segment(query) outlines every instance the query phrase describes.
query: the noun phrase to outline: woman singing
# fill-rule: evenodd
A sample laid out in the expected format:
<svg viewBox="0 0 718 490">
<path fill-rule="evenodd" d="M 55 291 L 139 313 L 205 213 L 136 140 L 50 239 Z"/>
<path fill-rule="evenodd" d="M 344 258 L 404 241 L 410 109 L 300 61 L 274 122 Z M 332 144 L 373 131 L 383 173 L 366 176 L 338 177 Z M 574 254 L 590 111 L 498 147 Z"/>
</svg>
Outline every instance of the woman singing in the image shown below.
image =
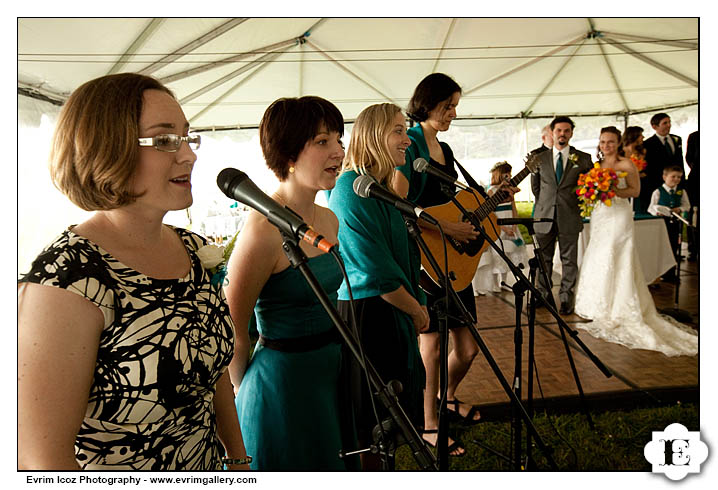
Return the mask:
<svg viewBox="0 0 718 490">
<path fill-rule="evenodd" d="M 63 108 L 54 135 L 51 170 L 54 183 L 77 206 L 96 213 L 85 222 L 68 228 L 36 258 L 30 271 L 20 279 L 18 298 L 18 464 L 21 469 L 68 470 L 220 470 L 226 454 L 229 468 L 246 468 L 246 454 L 235 410 L 228 368 L 233 353 L 233 326 L 222 290 L 213 285 L 196 252 L 206 241 L 192 232 L 162 224 L 165 213 L 192 205 L 191 176 L 201 138 L 188 133 L 190 126 L 172 92 L 156 80 L 137 74 L 117 74 L 94 79 L 77 88 Z"/>
<path fill-rule="evenodd" d="M 356 119 L 343 169 L 329 200 L 329 206 L 339 218 L 339 238 L 355 304 L 358 334 L 367 359 L 373 364 L 384 381 L 397 380 L 404 386 L 398 400 L 414 424 L 420 425 L 422 418 L 422 395 L 425 379 L 417 343 L 417 334 L 428 327 L 428 315 L 424 304 L 425 298 L 418 286 L 419 265 L 420 261 L 418 247 L 409 236 L 401 213 L 390 205 L 378 200 L 356 196 L 352 184 L 361 175 L 371 176 L 378 184 L 391 190 L 391 181 L 395 167 L 404 164 L 405 152 L 410 143 L 406 133 L 405 119 L 399 107 L 386 103 L 371 106 L 363 110 Z M 354 363 L 352 394 L 357 417 L 359 447 L 367 447 L 372 441 L 372 430 L 378 422 L 372 405 L 371 392 L 359 370 L 358 363 Z M 339 311 L 348 323 L 351 318 L 347 284 L 343 283 L 339 291 Z M 364 454 L 362 462 L 364 469 L 378 469 L 379 463 L 377 456 Z M 380 421 L 388 416 L 379 402 L 374 400 Z"/>
<path fill-rule="evenodd" d="M 291 267 L 282 247 L 283 241 L 279 230 L 258 212 L 252 210 L 238 238 L 237 249 L 231 256 L 226 292 L 237 333 L 237 348 L 230 369 L 233 383 L 237 387 L 236 406 L 248 451 L 253 455 L 252 470 L 345 470 L 348 464 L 338 457 L 340 449 L 355 449 L 350 407 L 340 407 L 339 376 L 341 361 L 340 335 L 300 271 Z M 314 203 L 317 191 L 333 189 L 344 155 L 341 139 L 344 128 L 342 115 L 333 104 L 316 96 L 277 99 L 265 112 L 259 127 L 260 144 L 268 166 L 281 181 L 272 198 L 298 213 L 305 222 L 330 241 L 336 243 L 338 221 L 331 211 Z M 335 258 L 302 241 L 301 248 L 309 258 L 308 265 L 332 300 L 336 301 L 342 275 Z M 249 347 L 248 326 L 253 309 L 256 315 L 259 342 L 247 367 Z M 343 435 L 340 415 L 346 416 Z"/>
</svg>

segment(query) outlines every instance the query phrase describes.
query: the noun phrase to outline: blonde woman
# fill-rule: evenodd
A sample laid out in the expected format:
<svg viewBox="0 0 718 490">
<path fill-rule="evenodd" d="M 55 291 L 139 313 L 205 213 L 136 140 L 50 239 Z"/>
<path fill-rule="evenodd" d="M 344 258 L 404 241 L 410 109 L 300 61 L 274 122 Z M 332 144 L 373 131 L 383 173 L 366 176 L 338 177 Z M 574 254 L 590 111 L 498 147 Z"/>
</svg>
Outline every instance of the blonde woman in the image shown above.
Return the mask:
<svg viewBox="0 0 718 490">
<path fill-rule="evenodd" d="M 399 107 L 389 103 L 369 106 L 356 119 L 342 172 L 329 199 L 329 206 L 339 220 L 339 240 L 355 304 L 358 334 L 365 353 L 384 381 L 397 380 L 404 386 L 398 400 L 414 424 L 421 425 L 423 418 L 422 402 L 425 377 L 417 342 L 417 334 L 428 327 L 429 318 L 425 305 L 425 296 L 418 286 L 420 259 L 418 247 L 409 236 L 400 212 L 386 203 L 370 198 L 361 198 L 354 193 L 353 182 L 361 175 L 371 176 L 380 185 L 392 191 L 391 182 L 395 167 L 404 164 L 406 148 L 411 144 L 406 132 L 405 119 Z M 377 422 L 369 395 L 370 391 L 355 362 L 352 367 L 352 389 L 360 448 L 372 442 L 371 431 Z M 343 283 L 339 290 L 338 310 L 346 320 L 350 318 L 347 283 Z M 378 458 L 374 455 L 368 455 L 361 460 L 365 470 L 378 468 Z M 387 416 L 377 402 L 379 421 Z"/>
</svg>

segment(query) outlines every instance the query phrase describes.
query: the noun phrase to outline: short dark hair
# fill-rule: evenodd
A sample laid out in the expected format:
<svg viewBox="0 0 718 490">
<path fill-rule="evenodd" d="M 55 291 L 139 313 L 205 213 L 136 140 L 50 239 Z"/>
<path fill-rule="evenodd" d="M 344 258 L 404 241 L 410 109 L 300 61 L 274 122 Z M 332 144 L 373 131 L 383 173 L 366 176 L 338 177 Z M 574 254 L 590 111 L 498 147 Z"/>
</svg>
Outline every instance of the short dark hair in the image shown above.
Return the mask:
<svg viewBox="0 0 718 490">
<path fill-rule="evenodd" d="M 682 174 L 684 173 L 684 169 L 677 165 L 669 165 L 663 168 L 663 175 L 666 175 L 671 172 L 678 172 Z"/>
<path fill-rule="evenodd" d="M 575 125 L 573 121 L 567 116 L 557 116 L 551 121 L 550 126 L 552 132 L 556 124 L 561 123 L 566 123 L 570 124 L 572 131 L 575 127 Z"/>
<path fill-rule="evenodd" d="M 429 112 L 442 102 L 448 99 L 456 93 L 461 94 L 461 87 L 450 77 L 443 73 L 432 73 L 424 78 L 417 86 L 409 102 L 406 115 L 416 122 L 422 122 L 427 120 L 429 116 Z"/>
<path fill-rule="evenodd" d="M 114 209 L 132 203 L 139 195 L 132 191 L 133 179 L 139 158 L 139 123 L 144 105 L 144 92 L 148 90 L 159 90 L 175 98 L 172 92 L 159 81 L 151 77 L 134 73 L 123 73 L 103 76 L 84 83 L 74 91 L 62 108 L 54 133 L 50 159 L 50 170 L 52 181 L 74 204 L 87 211 Z"/>
<path fill-rule="evenodd" d="M 650 122 L 651 126 L 658 126 L 662 120 L 666 118 L 670 118 L 669 114 L 663 113 L 658 113 L 651 117 Z"/>
<path fill-rule="evenodd" d="M 344 133 L 344 123 L 342 114 L 334 104 L 322 98 L 315 96 L 304 96 L 297 98 L 281 98 L 275 101 L 266 109 L 259 126 L 259 132 L 260 144 L 268 167 L 273 171 L 280 181 L 284 181 L 288 177 L 290 160 L 296 160 L 308 141 L 314 138 L 318 133 L 323 124 L 327 131 L 337 131 L 341 137 Z"/>
</svg>

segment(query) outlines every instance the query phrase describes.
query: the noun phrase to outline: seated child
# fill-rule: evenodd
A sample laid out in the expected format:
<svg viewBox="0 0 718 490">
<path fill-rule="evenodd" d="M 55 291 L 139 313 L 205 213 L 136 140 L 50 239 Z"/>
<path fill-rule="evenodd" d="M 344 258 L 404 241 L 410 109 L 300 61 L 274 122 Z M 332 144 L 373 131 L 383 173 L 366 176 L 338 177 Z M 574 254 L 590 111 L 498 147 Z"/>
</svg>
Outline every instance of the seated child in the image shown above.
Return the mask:
<svg viewBox="0 0 718 490">
<path fill-rule="evenodd" d="M 664 216 L 669 238 L 674 255 L 678 259 L 680 255 L 680 250 L 678 250 L 678 239 L 682 229 L 682 224 L 679 220 L 671 218 L 671 212 L 681 215 L 690 210 L 690 202 L 686 192 L 678 187 L 683 175 L 683 169 L 679 166 L 669 166 L 663 169 L 663 176 L 664 184 L 653 192 L 648 210 L 649 213 L 655 216 Z M 675 271 L 672 269 L 662 276 L 663 280 L 667 282 L 675 282 Z"/>
<path fill-rule="evenodd" d="M 472 282 L 475 295 L 483 295 L 487 292 L 499 292 L 502 288 L 502 280 L 509 287 L 515 283 L 515 279 L 504 259 L 490 246 L 482 254 L 476 273 Z M 509 259 L 516 265 L 523 263 L 527 271 L 528 257 L 526 248 L 517 225 L 499 226 L 499 237 L 496 243 L 501 247 Z M 491 175 L 491 185 L 487 194 L 492 195 L 503 181 L 510 179 L 512 166 L 504 161 L 494 165 L 490 171 Z M 495 212 L 496 218 L 514 218 L 518 216 L 513 196 L 509 196 L 506 200 L 497 206 Z"/>
</svg>

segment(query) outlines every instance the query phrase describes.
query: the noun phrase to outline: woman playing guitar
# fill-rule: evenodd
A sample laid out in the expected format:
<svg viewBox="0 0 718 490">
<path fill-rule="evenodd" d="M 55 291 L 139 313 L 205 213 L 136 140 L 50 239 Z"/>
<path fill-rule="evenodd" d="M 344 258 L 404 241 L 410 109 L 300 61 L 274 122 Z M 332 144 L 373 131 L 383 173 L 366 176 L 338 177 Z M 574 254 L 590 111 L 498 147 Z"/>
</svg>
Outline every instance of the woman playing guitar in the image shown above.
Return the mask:
<svg viewBox="0 0 718 490">
<path fill-rule="evenodd" d="M 429 207 L 447 203 L 451 200 L 441 189 L 439 180 L 425 173 L 415 172 L 412 167 L 414 160 L 421 157 L 452 177 L 458 177 L 452 150 L 446 143 L 440 143 L 437 138 L 437 132 L 447 131 L 456 115 L 456 110 L 461 94 L 461 87 L 452 79 L 443 73 L 434 73 L 424 78 L 416 88 L 408 106 L 407 115 L 419 124 L 407 130 L 412 143 L 406 152 L 406 164 L 396 169 L 393 182 L 395 190 L 402 196 L 422 207 Z M 477 423 L 480 418 L 479 410 L 456 399 L 455 392 L 459 384 L 466 374 L 479 349 L 466 326 L 449 320 L 448 326 L 454 347 L 448 358 L 448 374 L 447 403 L 450 416 L 467 424 Z M 438 423 L 437 408 L 439 361 L 439 337 L 437 329 L 438 320 L 432 305 L 444 295 L 427 294 L 430 314 L 430 325 L 428 330 L 422 332 L 420 349 L 426 372 L 426 386 L 424 398 L 424 438 L 431 446 L 436 444 Z M 439 222 L 445 234 L 457 241 L 464 243 L 477 238 L 479 234 L 469 222 L 453 222 L 439 219 Z M 469 312 L 476 318 L 475 302 L 471 283 L 457 294 Z M 458 443 L 454 445 L 450 443 L 450 454 L 456 456 L 465 455 L 465 449 Z"/>
</svg>

